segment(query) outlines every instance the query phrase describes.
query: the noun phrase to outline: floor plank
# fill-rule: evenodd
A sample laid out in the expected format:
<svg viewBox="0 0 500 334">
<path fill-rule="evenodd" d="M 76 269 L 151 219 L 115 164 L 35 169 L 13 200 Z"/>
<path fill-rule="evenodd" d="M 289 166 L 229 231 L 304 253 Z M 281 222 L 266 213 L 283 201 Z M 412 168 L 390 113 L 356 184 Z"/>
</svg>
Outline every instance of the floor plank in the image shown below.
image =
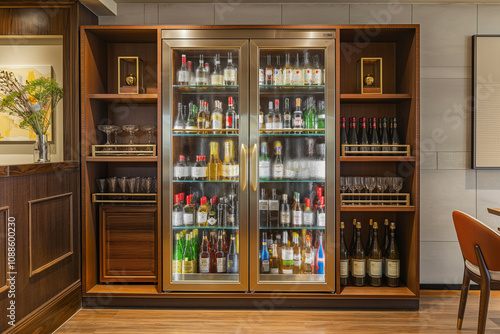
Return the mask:
<svg viewBox="0 0 500 334">
<path fill-rule="evenodd" d="M 82 309 L 55 333 L 60 334 L 68 333 L 93 334 L 181 333 L 253 333 L 257 332 L 288 333 L 365 333 L 376 334 L 399 333 L 476 333 L 479 304 L 479 291 L 471 291 L 469 297 L 462 331 L 456 330 L 456 320 L 460 291 L 421 291 L 420 311 L 355 311 L 333 310 L 278 310 L 270 311 L 248 310 L 199 310 L 123 309 Z M 500 334 L 500 291 L 493 291 L 490 298 L 487 326 L 487 333 Z"/>
</svg>

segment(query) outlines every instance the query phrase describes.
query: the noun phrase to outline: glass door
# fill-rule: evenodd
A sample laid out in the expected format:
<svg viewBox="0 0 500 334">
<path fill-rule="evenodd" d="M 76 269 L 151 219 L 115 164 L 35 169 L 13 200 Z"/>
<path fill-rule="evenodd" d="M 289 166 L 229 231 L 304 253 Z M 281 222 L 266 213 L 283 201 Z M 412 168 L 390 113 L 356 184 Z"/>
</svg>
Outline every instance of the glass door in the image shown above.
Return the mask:
<svg viewBox="0 0 500 334">
<path fill-rule="evenodd" d="M 335 144 L 334 119 L 335 39 L 317 39 L 251 40 L 250 45 L 250 108 L 251 112 L 250 145 L 250 289 L 258 291 L 288 290 L 301 291 L 333 291 L 335 284 Z"/>
<path fill-rule="evenodd" d="M 248 93 L 248 40 L 171 39 L 163 42 L 163 166 L 163 201 L 164 209 L 163 226 L 164 290 L 205 291 L 248 291 L 248 224 L 248 201 L 246 163 L 248 136 Z"/>
</svg>

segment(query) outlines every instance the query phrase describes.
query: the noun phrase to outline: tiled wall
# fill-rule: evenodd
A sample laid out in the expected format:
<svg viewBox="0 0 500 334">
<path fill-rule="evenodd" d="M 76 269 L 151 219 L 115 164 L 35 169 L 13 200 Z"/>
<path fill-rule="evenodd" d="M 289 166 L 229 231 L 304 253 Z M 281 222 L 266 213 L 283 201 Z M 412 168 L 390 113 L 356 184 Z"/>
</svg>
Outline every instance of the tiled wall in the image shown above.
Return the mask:
<svg viewBox="0 0 500 334">
<path fill-rule="evenodd" d="M 119 4 L 117 17 L 100 17 L 100 24 L 128 24 L 132 25 L 153 24 L 370 24 L 421 24 L 421 133 L 422 155 L 421 192 L 421 283 L 461 283 L 463 264 L 451 217 L 452 210 L 461 210 L 479 218 L 495 229 L 500 226 L 500 218 L 487 213 L 486 207 L 500 207 L 500 171 L 477 171 L 470 169 L 471 133 L 470 129 L 471 119 L 470 101 L 471 97 L 472 34 L 500 34 L 500 5 L 472 4 L 255 4 L 244 4 L 239 1 L 216 4 Z"/>
</svg>

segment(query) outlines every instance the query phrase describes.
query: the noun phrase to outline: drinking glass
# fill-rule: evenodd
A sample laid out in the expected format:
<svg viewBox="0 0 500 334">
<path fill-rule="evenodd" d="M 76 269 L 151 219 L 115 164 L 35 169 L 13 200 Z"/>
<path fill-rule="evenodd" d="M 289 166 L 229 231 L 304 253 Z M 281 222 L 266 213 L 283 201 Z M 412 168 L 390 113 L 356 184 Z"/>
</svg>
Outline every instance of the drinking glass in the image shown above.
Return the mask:
<svg viewBox="0 0 500 334">
<path fill-rule="evenodd" d="M 376 178 L 372 176 L 368 177 L 365 177 L 365 185 L 371 195 L 376 186 Z M 370 205 L 373 205 L 372 200 L 372 195 L 369 196 L 370 200 Z"/>
<path fill-rule="evenodd" d="M 106 141 L 105 145 L 111 145 L 111 134 L 113 133 L 115 125 L 98 125 L 98 129 L 106 134 Z M 113 148 L 111 147 L 106 147 L 101 150 L 105 151 L 113 151 Z"/>
<path fill-rule="evenodd" d="M 403 183 L 403 178 L 401 177 L 393 177 L 392 179 L 393 183 L 393 187 L 396 193 L 400 193 L 398 192 L 402 189 Z M 396 205 L 399 205 L 399 202 L 397 202 Z M 399 195 L 397 198 L 399 199 Z"/>
<path fill-rule="evenodd" d="M 347 177 L 340 177 L 340 189 L 341 193 L 345 193 L 348 187 L 347 182 Z"/>
<path fill-rule="evenodd" d="M 120 126 L 114 125 L 113 124 L 114 139 L 113 144 L 118 144 L 118 134 L 122 132 L 122 130 Z"/>
<path fill-rule="evenodd" d="M 98 179 L 96 180 L 97 184 L 99 193 L 105 193 L 106 191 L 106 184 L 107 180 L 105 179 Z"/>
<path fill-rule="evenodd" d="M 122 193 L 126 193 L 127 187 L 127 177 L 121 177 L 119 178 L 118 179 L 118 183 Z"/>
<path fill-rule="evenodd" d="M 377 177 L 376 180 L 376 188 L 378 193 L 384 193 L 387 187 L 386 178 L 384 177 Z M 379 200 L 383 200 L 384 198 L 383 196 L 379 196 Z M 381 203 L 381 205 L 384 205 L 386 203 Z"/>
<path fill-rule="evenodd" d="M 388 186 L 388 191 L 391 193 L 395 192 L 394 191 L 394 185 L 393 181 L 394 177 L 386 177 L 386 183 Z"/>
<path fill-rule="evenodd" d="M 354 183 L 355 189 L 359 192 L 357 193 L 361 193 L 364 187 L 364 178 L 360 176 L 355 176 L 354 179 Z M 357 197 L 361 200 L 361 196 Z M 358 203 L 358 205 L 361 205 L 361 203 Z"/>
<path fill-rule="evenodd" d="M 150 193 L 152 192 L 153 184 L 153 178 L 151 177 L 143 177 L 141 180 L 142 187 L 142 191 L 145 193 Z"/>
<path fill-rule="evenodd" d="M 137 183 L 137 179 L 135 177 L 131 177 L 126 179 L 126 182 L 129 189 L 130 193 L 136 193 L 137 191 L 136 192 Z"/>
<path fill-rule="evenodd" d="M 346 177 L 346 179 L 347 185 L 351 193 L 354 193 L 355 188 L 354 179 L 352 176 L 350 176 Z M 354 198 L 354 196 L 351 197 Z"/>
<path fill-rule="evenodd" d="M 157 127 L 154 125 L 145 125 L 141 127 L 141 129 L 143 132 L 147 132 L 148 136 L 148 140 L 147 144 L 152 145 L 154 144 L 153 137 L 154 133 L 157 131 Z M 151 147 L 146 149 L 151 151 L 154 149 Z"/>
<path fill-rule="evenodd" d="M 117 182 L 117 178 L 115 177 L 111 177 L 107 179 L 108 192 L 109 191 L 111 193 L 116 193 Z"/>
<path fill-rule="evenodd" d="M 135 145 L 135 137 L 134 137 L 136 132 L 139 131 L 139 126 L 137 125 L 125 125 L 121 128 L 125 131 L 128 132 L 130 136 L 129 145 Z M 134 151 L 137 149 L 134 147 L 127 147 L 126 150 L 129 151 Z"/>
</svg>

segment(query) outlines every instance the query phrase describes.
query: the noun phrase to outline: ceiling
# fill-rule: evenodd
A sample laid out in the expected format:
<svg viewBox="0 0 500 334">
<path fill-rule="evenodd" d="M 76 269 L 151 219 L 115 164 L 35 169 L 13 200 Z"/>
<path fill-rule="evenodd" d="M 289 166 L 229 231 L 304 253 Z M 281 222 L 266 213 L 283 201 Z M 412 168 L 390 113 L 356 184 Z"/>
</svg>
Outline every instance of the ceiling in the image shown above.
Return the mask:
<svg viewBox="0 0 500 334">
<path fill-rule="evenodd" d="M 266 3 L 264 4 L 273 3 L 307 3 L 307 0 L 113 0 L 117 3 Z M 404 0 L 394 1 L 372 0 L 348 0 L 350 1 L 342 0 L 312 0 L 311 3 L 386 3 L 390 4 L 403 3 L 453 3 L 495 3 L 500 4 L 499 0 L 449 0 Z"/>
</svg>

